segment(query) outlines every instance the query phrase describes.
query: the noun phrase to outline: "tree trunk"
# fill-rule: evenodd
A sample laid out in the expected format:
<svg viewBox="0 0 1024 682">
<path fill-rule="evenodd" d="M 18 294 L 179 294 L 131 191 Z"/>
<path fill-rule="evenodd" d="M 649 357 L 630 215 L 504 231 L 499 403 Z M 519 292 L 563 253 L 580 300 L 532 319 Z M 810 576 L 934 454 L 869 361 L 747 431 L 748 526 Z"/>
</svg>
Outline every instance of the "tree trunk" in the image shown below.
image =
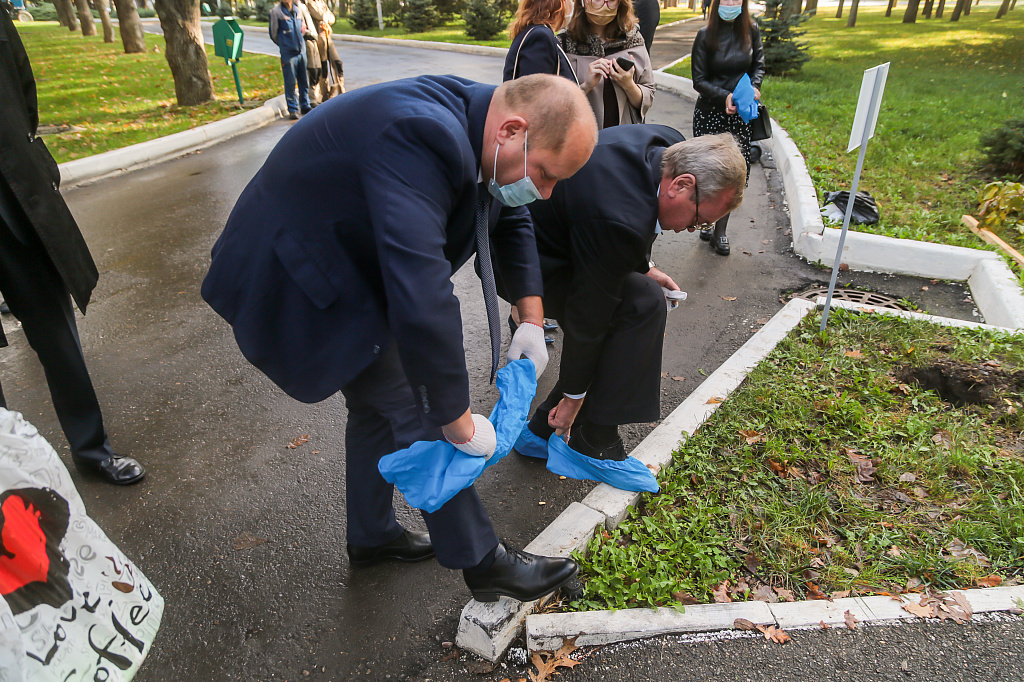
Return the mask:
<svg viewBox="0 0 1024 682">
<path fill-rule="evenodd" d="M 66 27 L 68 23 L 64 10 L 64 7 L 60 0 L 54 0 L 54 7 L 56 12 L 58 24 Z"/>
<path fill-rule="evenodd" d="M 212 82 L 200 24 L 200 0 L 156 0 L 155 6 L 166 41 L 165 55 L 174 80 L 177 103 L 182 106 L 194 106 L 212 99 Z"/>
<path fill-rule="evenodd" d="M 95 0 L 96 7 L 99 14 L 103 30 L 103 39 L 105 43 L 113 43 L 114 39 L 114 30 L 110 18 L 107 4 L 107 0 Z"/>
<path fill-rule="evenodd" d="M 890 18 L 892 11 L 896 4 L 896 0 L 889 0 L 886 11 L 885 16 Z"/>
<path fill-rule="evenodd" d="M 944 12 L 945 0 L 939 0 L 939 2 L 935 14 L 935 18 L 942 18 Z"/>
<path fill-rule="evenodd" d="M 966 0 L 956 0 L 956 2 L 950 22 L 957 22 L 959 19 L 963 10 L 963 6 Z"/>
<path fill-rule="evenodd" d="M 65 20 L 65 26 L 72 32 L 78 31 L 78 22 L 75 13 L 75 9 L 72 0 L 55 0 L 55 3 L 59 3 L 61 5 Z"/>
<path fill-rule="evenodd" d="M 142 26 L 134 0 L 113 0 L 116 10 L 123 47 L 126 54 L 135 53 L 141 53 L 145 51 L 145 42 Z"/>
<path fill-rule="evenodd" d="M 933 0 L 925 0 L 924 7 L 922 13 L 925 19 L 930 19 L 932 15 Z"/>
<path fill-rule="evenodd" d="M 970 0 L 964 0 L 963 7 L 963 16 L 970 16 L 972 4 Z"/>
<path fill-rule="evenodd" d="M 802 4 L 802 0 L 783 0 L 781 7 L 780 18 L 783 19 L 787 19 L 795 15 L 799 15 L 801 12 Z"/>
<path fill-rule="evenodd" d="M 695 0 L 689 0 L 688 5 L 688 9 L 693 10 L 695 10 Z"/>
<path fill-rule="evenodd" d="M 816 15 L 818 0 L 807 0 L 804 11 L 811 16 Z"/>
<path fill-rule="evenodd" d="M 843 8 L 844 2 L 844 0 L 840 0 L 839 3 L 837 11 L 835 17 L 836 18 L 838 19 L 842 17 Z"/>
<path fill-rule="evenodd" d="M 81 26 L 82 35 L 86 37 L 95 36 L 97 33 L 92 15 L 87 0 L 75 0 L 78 16 Z"/>
<path fill-rule="evenodd" d="M 856 23 L 857 13 L 859 4 L 859 0 L 851 0 L 851 2 L 847 24 L 847 27 L 850 28 L 854 27 Z"/>
<path fill-rule="evenodd" d="M 909 0 L 908 5 L 901 23 L 916 23 L 916 20 L 920 3 L 920 0 Z"/>
<path fill-rule="evenodd" d="M 1006 15 L 1010 8 L 1010 0 L 1003 0 L 1003 1 L 997 13 L 996 18 L 1001 18 Z"/>
</svg>

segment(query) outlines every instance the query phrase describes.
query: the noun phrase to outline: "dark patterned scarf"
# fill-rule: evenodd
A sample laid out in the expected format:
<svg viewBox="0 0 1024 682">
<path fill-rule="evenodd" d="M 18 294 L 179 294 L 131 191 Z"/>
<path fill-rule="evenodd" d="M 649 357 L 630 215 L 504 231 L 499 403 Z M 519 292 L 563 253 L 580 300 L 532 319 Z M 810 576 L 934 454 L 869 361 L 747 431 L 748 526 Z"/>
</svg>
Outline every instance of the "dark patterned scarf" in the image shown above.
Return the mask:
<svg viewBox="0 0 1024 682">
<path fill-rule="evenodd" d="M 624 36 L 605 43 L 601 38 L 594 34 L 588 34 L 586 41 L 579 42 L 570 37 L 565 30 L 559 32 L 558 37 L 566 54 L 573 54 L 582 56 L 605 57 L 606 54 L 619 52 L 634 47 L 644 46 L 644 41 L 637 27 L 635 27 Z"/>
</svg>

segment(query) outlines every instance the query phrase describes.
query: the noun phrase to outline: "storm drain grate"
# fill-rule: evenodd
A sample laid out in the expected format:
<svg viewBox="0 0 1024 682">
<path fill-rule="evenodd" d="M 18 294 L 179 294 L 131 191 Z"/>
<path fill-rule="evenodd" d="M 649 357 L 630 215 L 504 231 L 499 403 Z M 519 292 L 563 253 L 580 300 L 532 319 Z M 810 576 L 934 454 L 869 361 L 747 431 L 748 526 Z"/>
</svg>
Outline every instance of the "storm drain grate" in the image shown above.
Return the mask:
<svg viewBox="0 0 1024 682">
<path fill-rule="evenodd" d="M 896 298 L 874 292 L 854 289 L 845 289 L 837 288 L 833 293 L 833 300 L 841 300 L 869 306 L 900 310 L 908 310 L 909 308 L 901 303 Z M 807 290 L 791 294 L 788 298 L 793 299 L 797 298 L 815 301 L 820 297 L 827 297 L 828 287 L 822 286 L 817 286 Z"/>
</svg>

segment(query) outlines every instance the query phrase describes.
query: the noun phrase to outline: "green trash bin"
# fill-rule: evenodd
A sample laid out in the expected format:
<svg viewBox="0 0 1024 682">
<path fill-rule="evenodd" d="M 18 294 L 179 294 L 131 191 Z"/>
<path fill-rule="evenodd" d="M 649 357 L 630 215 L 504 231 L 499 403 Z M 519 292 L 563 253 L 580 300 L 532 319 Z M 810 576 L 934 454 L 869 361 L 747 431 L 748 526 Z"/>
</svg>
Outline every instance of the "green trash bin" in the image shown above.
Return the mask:
<svg viewBox="0 0 1024 682">
<path fill-rule="evenodd" d="M 224 58 L 226 64 L 232 68 L 240 105 L 245 104 L 236 63 L 241 59 L 244 35 L 242 29 L 233 17 L 226 17 L 215 23 L 213 27 L 213 32 L 215 55 Z"/>
</svg>

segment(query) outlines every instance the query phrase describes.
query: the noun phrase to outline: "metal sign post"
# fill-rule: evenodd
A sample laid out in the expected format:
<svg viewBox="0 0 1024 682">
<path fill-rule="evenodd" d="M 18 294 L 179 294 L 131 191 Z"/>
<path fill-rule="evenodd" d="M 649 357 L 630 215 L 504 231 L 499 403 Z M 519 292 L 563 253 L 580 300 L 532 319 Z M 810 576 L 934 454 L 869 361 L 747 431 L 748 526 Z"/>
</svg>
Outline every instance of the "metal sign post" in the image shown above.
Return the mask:
<svg viewBox="0 0 1024 682">
<path fill-rule="evenodd" d="M 890 63 L 886 63 L 865 71 L 863 79 L 856 113 L 847 151 L 851 151 L 859 146 L 860 150 L 856 166 L 837 250 L 835 257 L 820 329 L 821 333 L 825 331 L 829 314 L 831 302 L 842 258 L 842 253 L 852 214 L 853 208 L 865 157 L 868 141 L 873 135 L 879 109 Z"/>
<path fill-rule="evenodd" d="M 376 4 L 377 14 L 379 28 L 382 32 L 384 28 L 384 24 L 382 16 L 382 5 L 381 0 L 376 0 Z"/>
</svg>

